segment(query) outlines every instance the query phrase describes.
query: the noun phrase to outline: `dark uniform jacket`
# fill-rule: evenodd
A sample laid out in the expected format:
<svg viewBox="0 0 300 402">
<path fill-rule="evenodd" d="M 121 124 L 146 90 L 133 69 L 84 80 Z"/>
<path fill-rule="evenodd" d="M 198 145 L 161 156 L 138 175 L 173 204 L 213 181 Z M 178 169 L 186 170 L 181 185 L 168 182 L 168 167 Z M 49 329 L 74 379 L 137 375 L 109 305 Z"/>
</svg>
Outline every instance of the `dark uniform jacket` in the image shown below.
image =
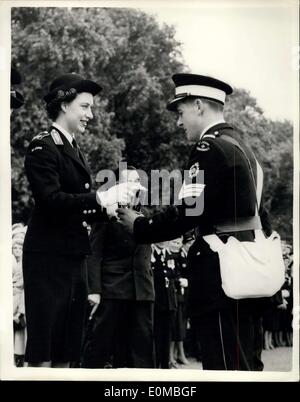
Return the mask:
<svg viewBox="0 0 300 402">
<path fill-rule="evenodd" d="M 180 251 L 176 252 L 171 252 L 170 257 L 174 260 L 175 266 L 176 279 L 175 280 L 176 294 L 177 302 L 180 303 L 184 303 L 187 295 L 188 287 L 181 287 L 180 283 L 180 279 L 183 278 L 188 279 L 187 259 L 187 255 L 183 248 Z"/>
<path fill-rule="evenodd" d="M 93 225 L 90 238 L 92 253 L 87 259 L 88 271 L 89 294 L 100 293 L 102 298 L 109 299 L 133 300 L 140 301 L 154 301 L 154 296 L 153 277 L 150 260 L 151 256 L 151 249 L 150 245 L 145 245 L 137 244 L 131 235 L 116 221 L 112 220 L 108 222 L 97 223 Z"/>
<path fill-rule="evenodd" d="M 218 255 L 212 252 L 208 244 L 204 241 L 203 236 L 214 233 L 216 224 L 226 221 L 234 222 L 239 218 L 255 216 L 256 199 L 255 188 L 247 160 L 243 153 L 223 136 L 235 138 L 246 153 L 251 164 L 254 176 L 256 179 L 256 162 L 253 154 L 241 140 L 241 134 L 227 123 L 220 123 L 210 128 L 194 146 L 191 152 L 187 168 L 189 172 L 185 185 L 187 197 L 183 199 L 182 205 L 171 207 L 163 213 L 155 215 L 150 219 L 140 217 L 136 219 L 134 226 L 134 234 L 136 239 L 142 243 L 163 241 L 176 238 L 192 228 L 196 229 L 197 237 L 189 252 L 190 272 L 192 280 L 188 282 L 190 298 L 198 311 L 219 307 L 228 301 L 221 287 L 221 282 Z M 205 207 L 195 216 L 187 216 L 191 194 L 196 194 L 198 202 L 201 196 Z M 238 232 L 227 232 L 222 235 L 224 241 L 231 234 L 240 240 L 251 241 L 255 238 L 253 230 L 246 230 Z M 197 180 L 201 177 L 200 170 L 204 170 L 204 182 Z"/>
<path fill-rule="evenodd" d="M 90 249 L 87 228 L 89 222 L 99 219 L 104 219 L 105 214 L 97 203 L 95 193 L 91 193 L 91 178 L 89 169 L 82 154 L 78 155 L 67 139 L 57 128 L 51 127 L 49 131 L 34 137 L 28 148 L 25 160 L 25 168 L 35 202 L 33 213 L 29 222 L 24 244 L 24 251 L 63 254 L 82 255 L 90 253 Z"/>
<path fill-rule="evenodd" d="M 154 244 L 151 259 L 151 264 L 154 277 L 155 299 L 155 311 L 175 311 L 177 307 L 176 293 L 175 284 L 176 274 L 174 261 L 170 258 L 170 254 L 167 249 L 163 249 L 157 248 Z"/>
</svg>

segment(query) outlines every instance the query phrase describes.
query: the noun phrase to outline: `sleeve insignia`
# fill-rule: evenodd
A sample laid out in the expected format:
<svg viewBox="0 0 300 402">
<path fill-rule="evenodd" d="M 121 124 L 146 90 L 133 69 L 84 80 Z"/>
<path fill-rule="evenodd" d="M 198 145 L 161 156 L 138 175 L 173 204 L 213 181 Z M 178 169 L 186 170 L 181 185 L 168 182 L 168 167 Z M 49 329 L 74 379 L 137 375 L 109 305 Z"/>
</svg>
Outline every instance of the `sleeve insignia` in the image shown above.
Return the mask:
<svg viewBox="0 0 300 402">
<path fill-rule="evenodd" d="M 33 152 L 37 150 L 41 150 L 44 148 L 40 146 L 37 146 L 33 148 L 32 147 L 31 152 Z"/>
<path fill-rule="evenodd" d="M 50 135 L 51 133 L 51 136 L 53 140 L 56 145 L 64 145 L 60 135 L 56 130 L 52 129 Z"/>
<path fill-rule="evenodd" d="M 209 151 L 210 149 L 210 144 L 206 141 L 202 141 L 198 144 L 197 149 L 199 151 Z"/>
<path fill-rule="evenodd" d="M 200 169 L 199 164 L 197 161 L 196 163 L 191 166 L 189 170 L 189 177 L 192 178 L 197 176 L 199 172 Z"/>
<path fill-rule="evenodd" d="M 185 198 L 194 197 L 198 197 L 201 195 L 205 188 L 205 184 L 199 183 L 193 183 L 187 184 L 184 182 L 182 186 L 178 195 L 178 199 L 180 200 Z"/>
</svg>

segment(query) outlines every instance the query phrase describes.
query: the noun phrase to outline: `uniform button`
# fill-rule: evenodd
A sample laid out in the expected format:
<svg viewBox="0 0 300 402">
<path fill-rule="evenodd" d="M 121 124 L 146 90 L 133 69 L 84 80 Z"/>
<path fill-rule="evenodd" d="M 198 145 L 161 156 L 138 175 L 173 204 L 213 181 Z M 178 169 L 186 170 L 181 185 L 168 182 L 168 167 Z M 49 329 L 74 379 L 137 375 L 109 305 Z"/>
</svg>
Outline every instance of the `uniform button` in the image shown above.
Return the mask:
<svg viewBox="0 0 300 402">
<path fill-rule="evenodd" d="M 91 214 L 92 211 L 90 210 L 88 210 L 88 214 Z"/>
<path fill-rule="evenodd" d="M 89 189 L 90 188 L 90 184 L 89 183 L 85 183 L 85 189 Z"/>
<path fill-rule="evenodd" d="M 96 213 L 96 209 L 93 209 L 92 212 L 95 213 Z"/>
<path fill-rule="evenodd" d="M 86 214 L 87 214 L 87 210 L 84 210 L 83 213 Z"/>
<path fill-rule="evenodd" d="M 88 225 L 86 221 L 83 221 L 82 224 L 82 226 L 86 228 Z"/>
</svg>

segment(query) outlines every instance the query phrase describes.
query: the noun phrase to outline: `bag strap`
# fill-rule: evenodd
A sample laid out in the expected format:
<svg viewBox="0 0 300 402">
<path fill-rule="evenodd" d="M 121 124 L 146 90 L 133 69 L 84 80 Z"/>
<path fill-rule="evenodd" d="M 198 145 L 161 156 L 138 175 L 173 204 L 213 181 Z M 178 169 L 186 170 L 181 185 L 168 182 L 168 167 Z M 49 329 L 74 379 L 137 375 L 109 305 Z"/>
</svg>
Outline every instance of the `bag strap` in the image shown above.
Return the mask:
<svg viewBox="0 0 300 402">
<path fill-rule="evenodd" d="M 257 184 L 256 184 L 253 171 L 252 166 L 248 157 L 245 151 L 238 142 L 238 141 L 231 137 L 225 134 L 220 137 L 226 140 L 226 141 L 231 143 L 234 145 L 242 152 L 246 159 L 249 167 L 253 183 L 255 189 L 256 203 L 256 208 L 255 215 L 259 216 L 259 208 L 261 200 L 262 191 L 263 183 L 263 172 L 261 167 L 255 157 L 254 158 L 256 162 L 257 170 Z"/>
<path fill-rule="evenodd" d="M 257 173 L 257 184 L 256 193 L 258 206 L 260 206 L 261 202 L 262 193 L 263 185 L 263 171 L 260 165 L 256 159 Z"/>
</svg>

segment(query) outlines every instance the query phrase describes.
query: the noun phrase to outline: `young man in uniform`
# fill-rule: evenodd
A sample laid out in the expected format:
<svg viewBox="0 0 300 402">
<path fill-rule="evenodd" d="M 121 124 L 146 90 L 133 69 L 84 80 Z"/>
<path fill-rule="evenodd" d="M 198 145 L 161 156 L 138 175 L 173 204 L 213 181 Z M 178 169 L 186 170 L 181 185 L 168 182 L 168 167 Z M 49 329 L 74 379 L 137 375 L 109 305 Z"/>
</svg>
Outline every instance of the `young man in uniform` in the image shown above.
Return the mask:
<svg viewBox="0 0 300 402">
<path fill-rule="evenodd" d="M 259 366 L 255 360 L 257 356 L 257 347 L 255 339 L 257 320 L 256 310 L 258 301 L 253 299 L 235 300 L 226 296 L 222 289 L 218 254 L 212 251 L 205 239 L 206 235 L 217 233 L 225 243 L 230 235 L 242 241 L 254 241 L 254 229 L 261 229 L 260 219 L 254 219 L 256 206 L 256 188 L 249 165 L 250 162 L 254 177 L 257 177 L 257 165 L 254 155 L 242 141 L 242 134 L 224 120 L 223 110 L 226 96 L 232 94 L 232 88 L 227 84 L 214 78 L 192 74 L 176 74 L 172 77 L 175 84 L 175 97 L 166 108 L 177 113 L 177 125 L 184 129 L 188 139 L 195 142 L 191 152 L 183 185 L 179 195 L 178 205 L 170 207 L 167 212 L 155 215 L 150 219 L 135 216 L 131 211 L 118 210 L 120 220 L 129 230 L 133 231 L 135 238 L 141 243 L 162 241 L 175 238 L 193 228 L 196 233 L 196 239 L 189 251 L 190 274 L 189 279 L 189 307 L 192 324 L 197 330 L 202 350 L 203 369 L 214 370 L 256 370 Z"/>
</svg>

